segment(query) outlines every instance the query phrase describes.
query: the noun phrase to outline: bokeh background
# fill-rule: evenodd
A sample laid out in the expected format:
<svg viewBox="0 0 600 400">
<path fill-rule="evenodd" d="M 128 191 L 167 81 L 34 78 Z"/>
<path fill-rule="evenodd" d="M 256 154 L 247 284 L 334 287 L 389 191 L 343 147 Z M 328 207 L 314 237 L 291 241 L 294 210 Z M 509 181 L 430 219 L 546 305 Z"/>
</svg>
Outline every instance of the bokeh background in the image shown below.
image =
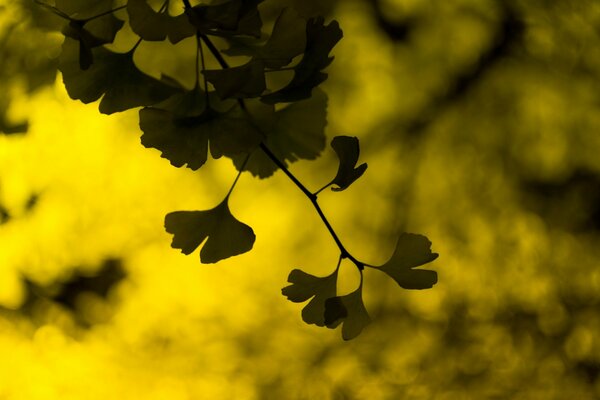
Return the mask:
<svg viewBox="0 0 600 400">
<path fill-rule="evenodd" d="M 57 22 L 28 0 L 0 0 L 0 363 L 0 399 L 600 399 L 600 45 L 600 3 L 590 0 L 469 0 L 435 1 L 420 0 L 266 1 L 264 12 L 292 4 L 305 15 L 321 14 L 339 20 L 346 36 L 334 50 L 335 60 L 324 88 L 330 96 L 327 139 L 340 134 L 359 136 L 367 173 L 346 192 L 322 194 L 322 206 L 354 256 L 376 265 L 389 258 L 399 231 L 427 234 L 440 258 L 430 265 L 439 273 L 439 283 L 431 290 L 407 292 L 377 271 L 365 271 L 365 302 L 374 322 L 356 339 L 345 343 L 336 331 L 305 325 L 300 318 L 301 305 L 290 303 L 279 293 L 293 267 L 324 276 L 336 266 L 337 249 L 308 202 L 281 172 L 263 181 L 244 174 L 230 202 L 236 217 L 253 227 L 258 237 L 252 252 L 212 265 L 201 265 L 197 252 L 187 257 L 170 247 L 171 237 L 163 230 L 163 215 L 174 210 L 210 209 L 223 197 L 236 174 L 230 160 L 214 160 L 197 172 L 174 168 L 155 151 L 141 147 L 136 111 L 104 117 L 96 107 L 70 100 L 55 69 L 62 36 L 52 32 Z M 141 46 L 137 61 L 153 74 L 162 69 L 188 80 L 190 62 L 182 63 L 193 44 L 185 42 L 174 50 Z M 318 161 L 294 163 L 292 171 L 315 190 L 336 171 L 336 157 L 329 148 Z M 343 266 L 342 291 L 348 292 L 357 279 L 351 266 Z"/>
</svg>

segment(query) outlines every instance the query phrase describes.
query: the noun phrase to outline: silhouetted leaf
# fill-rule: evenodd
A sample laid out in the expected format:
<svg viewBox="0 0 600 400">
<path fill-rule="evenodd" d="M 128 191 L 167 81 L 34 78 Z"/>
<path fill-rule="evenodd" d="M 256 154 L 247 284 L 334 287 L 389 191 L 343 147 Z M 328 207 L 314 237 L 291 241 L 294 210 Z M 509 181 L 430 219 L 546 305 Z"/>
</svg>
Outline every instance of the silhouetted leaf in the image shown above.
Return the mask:
<svg viewBox="0 0 600 400">
<path fill-rule="evenodd" d="M 274 113 L 272 126 L 266 130 L 267 136 L 265 143 L 276 156 L 286 165 L 299 159 L 316 159 L 325 146 L 325 134 L 327 103 L 327 96 L 322 90 L 315 90 L 313 96 L 306 100 L 295 103 Z M 277 170 L 277 166 L 262 151 L 255 151 L 250 156 L 245 168 L 254 175 L 263 178 L 269 177 Z M 238 170 L 242 165 L 247 155 L 241 155 L 234 158 L 234 162 Z"/>
<path fill-rule="evenodd" d="M 249 152 L 261 142 L 262 138 L 261 133 L 256 129 L 238 104 L 232 101 L 221 103 L 212 91 L 210 95 L 211 107 L 207 107 L 204 92 L 198 88 L 192 91 L 179 94 L 155 107 L 148 107 L 140 110 L 140 127 L 144 133 L 141 138 L 142 144 L 146 147 L 161 150 L 161 156 L 167 159 L 176 167 L 180 167 L 187 163 L 188 168 L 195 170 L 201 167 L 206 161 L 210 141 L 210 150 L 213 157 L 218 158 L 224 155 L 230 157 L 243 152 Z"/>
<path fill-rule="evenodd" d="M 262 61 L 253 60 L 241 66 L 216 70 L 206 70 L 202 72 L 206 78 L 214 87 L 217 93 L 222 99 L 229 98 L 247 98 L 260 96 L 266 88 L 264 69 L 264 65 Z"/>
<path fill-rule="evenodd" d="M 416 234 L 406 233 L 402 233 L 399 237 L 393 254 L 389 261 L 382 265 L 379 269 L 387 274 L 395 280 L 402 288 L 409 289 L 424 289 L 431 288 L 437 281 L 437 273 L 431 270 L 413 269 L 417 267 L 435 260 L 439 254 L 430 252 L 431 242 L 424 236 Z"/>
<path fill-rule="evenodd" d="M 325 323 L 328 328 L 334 328 L 342 322 L 342 336 L 344 340 L 350 340 L 358 336 L 362 331 L 371 321 L 363 302 L 362 297 L 362 284 L 357 290 L 347 295 L 330 298 L 325 303 Z"/>
<path fill-rule="evenodd" d="M 195 34 L 196 30 L 190 23 L 188 16 L 184 13 L 177 16 L 171 16 L 168 12 L 168 2 L 162 11 L 157 12 L 153 10 L 146 0 L 129 0 L 127 4 L 130 25 L 133 31 L 145 40 L 152 41 L 161 41 L 168 37 L 171 43 L 175 44 L 182 40 Z"/>
<path fill-rule="evenodd" d="M 340 162 L 337 174 L 332 183 L 338 185 L 337 189 L 333 186 L 332 190 L 337 191 L 341 191 L 347 188 L 363 174 L 367 168 L 367 164 L 364 163 L 355 168 L 357 162 L 359 157 L 359 143 L 358 138 L 346 136 L 335 136 L 330 144 L 338 156 Z"/>
<path fill-rule="evenodd" d="M 238 220 L 230 213 L 227 196 L 224 201 L 215 208 L 205 211 L 180 211 L 169 213 L 165 218 L 165 225 L 166 231 L 174 235 L 172 243 L 173 248 L 181 249 L 182 253 L 189 255 L 206 240 L 200 254 L 201 263 L 215 263 L 226 258 L 244 253 L 252 249 L 255 238 L 255 234 L 251 228 Z"/>
<path fill-rule="evenodd" d="M 133 50 L 127 53 L 114 53 L 102 47 L 93 49 L 94 62 L 88 70 L 80 70 L 78 58 L 78 43 L 68 37 L 63 44 L 63 51 L 59 60 L 59 68 L 63 75 L 63 80 L 68 93 L 71 98 L 80 100 L 84 103 L 90 103 L 102 97 L 99 108 L 101 113 L 110 114 L 136 107 L 155 104 L 174 94 L 179 89 L 163 80 L 159 81 L 141 72 L 135 65 L 133 59 Z"/>
<path fill-rule="evenodd" d="M 324 277 L 316 277 L 298 269 L 293 269 L 289 275 L 288 280 L 292 284 L 282 289 L 282 294 L 287 297 L 290 301 L 298 303 L 311 299 L 307 305 L 302 309 L 302 317 L 305 322 L 309 324 L 314 324 L 318 326 L 325 326 L 325 301 L 336 296 L 336 287 L 338 272 L 337 268 L 331 275 Z"/>
<path fill-rule="evenodd" d="M 244 35 L 260 37 L 261 33 L 262 22 L 257 7 L 263 0 L 231 0 L 214 5 L 201 4 L 186 10 L 188 16 L 190 21 L 201 33 L 206 34 L 223 36 L 238 35 Z"/>
<path fill-rule="evenodd" d="M 307 21 L 301 17 L 291 8 L 284 8 L 275 23 L 270 37 L 264 46 L 257 49 L 254 59 L 258 59 L 262 60 L 267 68 L 277 69 L 287 65 L 291 62 L 293 58 L 303 53 L 306 47 L 306 31 Z"/>
<path fill-rule="evenodd" d="M 113 9 L 114 0 L 55 0 L 56 8 L 75 19 L 82 20 L 90 18 L 110 10 Z"/>
<path fill-rule="evenodd" d="M 311 90 L 327 79 L 327 74 L 320 71 L 327 67 L 334 59 L 328 55 L 332 49 L 342 37 L 343 33 L 337 21 L 333 21 L 328 25 L 324 25 L 324 19 L 321 17 L 309 19 L 306 26 L 306 47 L 303 57 L 298 65 L 294 69 L 294 76 L 289 84 L 283 88 L 275 92 L 262 97 L 262 101 L 271 104 L 282 102 L 289 102 L 301 100 L 311 97 Z"/>
</svg>

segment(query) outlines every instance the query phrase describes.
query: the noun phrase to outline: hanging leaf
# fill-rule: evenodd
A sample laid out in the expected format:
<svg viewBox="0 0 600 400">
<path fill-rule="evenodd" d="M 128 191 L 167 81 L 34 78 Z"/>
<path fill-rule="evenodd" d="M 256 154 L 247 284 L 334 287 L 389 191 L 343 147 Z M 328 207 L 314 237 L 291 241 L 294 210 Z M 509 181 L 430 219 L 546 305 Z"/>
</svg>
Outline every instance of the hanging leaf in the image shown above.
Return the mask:
<svg viewBox="0 0 600 400">
<path fill-rule="evenodd" d="M 230 98 L 247 98 L 260 96 L 265 91 L 266 87 L 264 71 L 264 65 L 262 61 L 253 60 L 241 66 L 216 70 L 206 70 L 202 72 L 206 78 L 214 87 L 217 93 L 221 99 Z"/>
<path fill-rule="evenodd" d="M 302 317 L 305 322 L 309 324 L 314 324 L 318 326 L 325 326 L 325 304 L 328 299 L 335 297 L 338 272 L 337 268 L 331 275 L 324 277 L 316 277 L 298 269 L 292 270 L 287 280 L 292 284 L 282 289 L 282 294 L 287 297 L 290 301 L 298 303 L 311 299 L 307 305 L 302 309 Z"/>
<path fill-rule="evenodd" d="M 387 274 L 391 277 L 404 289 L 424 289 L 431 288 L 437 281 L 437 273 L 431 270 L 413 269 L 417 267 L 435 260 L 439 254 L 430 252 L 431 242 L 424 236 L 416 234 L 407 233 L 403 233 L 398 239 L 395 250 L 390 260 L 378 268 Z"/>
<path fill-rule="evenodd" d="M 224 201 L 214 208 L 206 211 L 178 211 L 167 214 L 165 218 L 165 228 L 167 232 L 173 234 L 172 248 L 181 249 L 183 254 L 189 255 L 204 242 L 205 242 L 200 254 L 201 263 L 214 263 L 227 258 L 247 252 L 252 249 L 255 239 L 255 235 L 252 228 L 236 219 L 231 213 L 228 206 L 228 196 Z"/>
<path fill-rule="evenodd" d="M 155 107 L 146 107 L 140 111 L 140 128 L 144 132 L 141 138 L 142 144 L 148 148 L 155 148 L 162 152 L 161 156 L 169 160 L 173 166 L 180 167 L 184 165 L 193 170 L 197 170 L 206 162 L 209 143 L 212 156 L 217 159 L 223 155 L 230 157 L 243 152 L 251 152 L 262 140 L 262 135 L 253 125 L 238 104 L 232 101 L 221 103 L 213 91 L 209 96 L 211 106 L 207 108 L 205 92 L 198 88 L 195 90 L 178 94 L 165 102 Z"/>
<path fill-rule="evenodd" d="M 345 340 L 350 340 L 358 336 L 362 331 L 371 321 L 362 299 L 362 284 L 357 290 L 347 295 L 330 298 L 325 303 L 325 323 L 328 328 L 335 328 L 342 322 L 342 338 Z"/>
<path fill-rule="evenodd" d="M 272 126 L 265 131 L 267 135 L 265 143 L 278 159 L 286 165 L 299 159 L 316 159 L 324 148 L 326 139 L 325 134 L 327 103 L 327 96 L 322 90 L 315 90 L 312 97 L 306 100 L 300 101 L 278 111 L 274 114 Z M 277 170 L 277 166 L 261 151 L 254 151 L 246 164 L 245 169 L 254 175 L 263 178 L 269 177 Z M 247 154 L 234 157 L 234 163 L 239 170 L 244 162 Z"/>
<path fill-rule="evenodd" d="M 127 53 L 114 53 L 102 47 L 93 49 L 94 62 L 88 70 L 80 70 L 78 58 L 78 43 L 68 37 L 63 44 L 63 50 L 59 60 L 59 69 L 62 73 L 65 86 L 70 97 L 81 101 L 86 104 L 102 98 L 99 109 L 101 113 L 110 114 L 136 107 L 155 104 L 174 94 L 178 90 L 171 81 L 155 79 L 141 72 L 135 65 L 133 58 L 133 50 Z"/>
<path fill-rule="evenodd" d="M 359 157 L 359 143 L 358 138 L 346 136 L 337 136 L 332 139 L 331 145 L 340 160 L 338 171 L 332 183 L 339 186 L 331 189 L 338 192 L 346 189 L 364 173 L 367 168 L 367 164 L 364 163 L 357 167 L 355 167 Z"/>
<path fill-rule="evenodd" d="M 222 36 L 245 35 L 256 37 L 261 37 L 261 32 L 262 22 L 257 7 L 263 0 L 232 0 L 214 5 L 205 5 L 201 4 L 185 10 L 192 25 L 197 28 L 199 32 L 205 34 Z"/>
<path fill-rule="evenodd" d="M 309 19 L 306 26 L 306 48 L 303 56 L 300 62 L 294 69 L 294 76 L 289 84 L 283 88 L 273 93 L 268 94 L 262 97 L 262 101 L 271 104 L 283 102 L 291 102 L 309 98 L 311 97 L 312 89 L 327 79 L 327 74 L 322 72 L 334 59 L 328 55 L 342 37 L 343 33 L 337 21 L 333 21 L 328 25 L 324 25 L 324 19 L 321 17 Z"/>
<path fill-rule="evenodd" d="M 306 32 L 307 20 L 301 17 L 292 8 L 284 8 L 275 23 L 271 35 L 265 45 L 257 49 L 253 59 L 262 60 L 265 66 L 272 69 L 279 69 L 289 64 L 293 58 L 303 53 L 306 47 Z"/>
<path fill-rule="evenodd" d="M 192 36 L 196 33 L 196 29 L 190 24 L 188 16 L 184 13 L 177 16 L 171 16 L 168 11 L 168 0 L 162 9 L 157 12 L 149 5 L 147 0 L 129 0 L 127 4 L 127 10 L 129 17 L 129 23 L 133 31 L 143 39 L 149 41 L 160 41 L 164 40 L 168 37 L 171 43 L 175 44 L 184 39 Z"/>
</svg>

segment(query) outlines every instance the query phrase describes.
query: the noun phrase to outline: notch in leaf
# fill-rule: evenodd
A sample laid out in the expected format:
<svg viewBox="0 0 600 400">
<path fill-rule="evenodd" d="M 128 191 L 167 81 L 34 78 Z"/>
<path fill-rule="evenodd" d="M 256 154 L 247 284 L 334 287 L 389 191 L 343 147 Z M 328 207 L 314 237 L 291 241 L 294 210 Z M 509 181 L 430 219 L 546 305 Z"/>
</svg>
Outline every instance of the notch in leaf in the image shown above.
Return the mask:
<svg viewBox="0 0 600 400">
<path fill-rule="evenodd" d="M 408 233 L 403 233 L 399 237 L 393 254 L 389 261 L 377 269 L 383 271 L 398 283 L 403 289 L 427 289 L 433 287 L 437 281 L 437 274 L 435 271 L 415 268 L 435 260 L 439 254 L 431 252 L 431 243 L 427 237 L 421 235 Z"/>
<path fill-rule="evenodd" d="M 338 157 L 340 162 L 336 176 L 328 186 L 334 184 L 339 187 L 332 187 L 332 191 L 341 191 L 346 189 L 354 182 L 363 175 L 367 168 L 366 162 L 356 167 L 355 167 L 359 157 L 359 143 L 358 138 L 346 136 L 337 136 L 332 139 L 331 145 Z"/>
<path fill-rule="evenodd" d="M 325 301 L 325 323 L 328 328 L 335 328 L 342 322 L 342 338 L 345 340 L 350 340 L 358 336 L 362 331 L 371 321 L 362 299 L 362 284 L 357 290 L 347 295 L 334 297 Z"/>
<path fill-rule="evenodd" d="M 308 324 L 314 324 L 318 326 L 326 326 L 325 311 L 325 305 L 327 300 L 335 297 L 338 272 L 337 268 L 331 275 L 324 277 L 317 277 L 298 269 L 292 270 L 287 280 L 292 284 L 282 289 L 282 294 L 287 297 L 290 301 L 298 303 L 304 302 L 309 299 L 311 299 L 307 305 L 302 309 L 302 319 Z"/>
<path fill-rule="evenodd" d="M 338 22 L 334 20 L 329 25 L 324 25 L 324 19 L 321 17 L 309 19 L 306 25 L 306 47 L 302 58 L 298 65 L 294 67 L 294 75 L 290 83 L 282 89 L 266 95 L 260 99 L 267 104 L 273 104 L 283 102 L 292 102 L 304 99 L 310 98 L 313 89 L 327 79 L 327 74 L 321 71 L 325 68 L 334 60 L 329 54 L 338 41 L 343 37 L 343 33 L 339 26 Z"/>
<path fill-rule="evenodd" d="M 214 263 L 227 258 L 247 252 L 252 249 L 255 239 L 255 235 L 252 228 L 236 219 L 231 213 L 228 204 L 229 195 L 217 207 L 206 211 L 178 211 L 167 214 L 165 218 L 165 228 L 167 232 L 173 234 L 172 248 L 181 249 L 183 254 L 189 255 L 204 242 L 204 245 L 200 253 L 200 259 L 202 263 Z"/>
</svg>

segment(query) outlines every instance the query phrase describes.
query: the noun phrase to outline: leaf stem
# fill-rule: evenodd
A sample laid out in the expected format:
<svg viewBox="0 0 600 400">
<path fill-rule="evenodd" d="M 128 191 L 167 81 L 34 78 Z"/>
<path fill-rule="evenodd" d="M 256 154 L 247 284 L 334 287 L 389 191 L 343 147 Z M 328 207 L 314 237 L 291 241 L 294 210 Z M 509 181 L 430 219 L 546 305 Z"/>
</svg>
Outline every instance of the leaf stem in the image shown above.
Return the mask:
<svg viewBox="0 0 600 400">
<path fill-rule="evenodd" d="M 203 73 L 206 69 L 205 64 L 205 60 L 202 41 L 200 39 L 199 34 L 196 35 L 197 39 L 197 42 L 199 50 L 200 58 L 201 58 L 202 72 L 204 86 L 206 105 L 207 103 L 207 108 L 210 108 L 210 102 L 209 98 L 208 85 L 206 75 Z M 198 66 L 197 64 L 196 73 L 196 82 L 198 85 Z M 198 56 L 198 51 L 197 53 L 197 58 Z M 198 63 L 198 60 L 195 61 Z"/>
<path fill-rule="evenodd" d="M 317 196 L 309 191 L 288 169 L 284 163 L 272 152 L 263 141 L 259 145 L 261 149 L 286 175 L 303 193 L 310 201 L 335 242 L 341 253 L 340 259 L 347 258 L 352 261 L 361 272 L 364 268 L 364 264 L 355 258 L 347 251 L 320 207 L 317 201 Z M 200 36 L 222 68 L 229 68 L 228 64 L 219 51 L 206 35 L 200 35 Z M 248 111 L 242 98 L 237 100 L 243 110 Z M 243 172 L 244 165 L 239 169 Z"/>
<path fill-rule="evenodd" d="M 332 182 L 330 182 L 325 185 L 314 193 L 314 196 L 318 196 L 318 194 L 324 190 L 329 187 L 333 184 L 333 180 Z"/>
<path fill-rule="evenodd" d="M 249 159 L 250 155 L 248 155 L 244 161 L 241 168 L 236 177 L 225 198 L 226 199 L 230 196 L 236 185 L 242 173 L 245 166 Z"/>
<path fill-rule="evenodd" d="M 127 5 L 123 5 L 110 10 L 104 12 L 94 16 L 88 18 L 81 21 L 83 21 L 88 22 L 101 17 L 111 14 L 127 7 Z"/>
</svg>

